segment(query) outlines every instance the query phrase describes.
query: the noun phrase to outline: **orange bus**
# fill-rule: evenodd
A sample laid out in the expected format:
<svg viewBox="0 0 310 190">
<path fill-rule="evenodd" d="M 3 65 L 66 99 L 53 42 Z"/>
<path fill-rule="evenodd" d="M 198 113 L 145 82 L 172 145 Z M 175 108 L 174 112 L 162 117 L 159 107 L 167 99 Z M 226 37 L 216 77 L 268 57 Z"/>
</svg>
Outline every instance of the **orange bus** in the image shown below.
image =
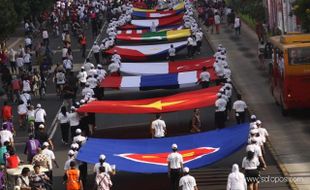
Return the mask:
<svg viewBox="0 0 310 190">
<path fill-rule="evenodd" d="M 286 115 L 288 110 L 306 108 L 310 108 L 310 34 L 297 34 L 293 35 L 289 35 L 275 36 L 270 38 L 270 42 L 273 47 L 272 59 L 270 76 L 271 78 L 271 91 L 276 101 L 280 106 L 283 115 Z"/>
</svg>

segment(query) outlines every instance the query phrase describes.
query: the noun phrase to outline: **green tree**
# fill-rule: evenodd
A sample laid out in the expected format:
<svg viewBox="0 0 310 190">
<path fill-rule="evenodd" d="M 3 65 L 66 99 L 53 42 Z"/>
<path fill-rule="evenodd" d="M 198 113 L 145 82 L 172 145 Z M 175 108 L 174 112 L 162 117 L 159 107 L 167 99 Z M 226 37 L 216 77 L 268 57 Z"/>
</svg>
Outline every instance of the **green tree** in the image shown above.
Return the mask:
<svg viewBox="0 0 310 190">
<path fill-rule="evenodd" d="M 301 19 L 302 25 L 303 30 L 305 30 L 305 32 L 310 32 L 310 1 L 308 0 L 296 0 L 293 6 L 293 11 L 295 15 Z"/>
<path fill-rule="evenodd" d="M 29 1 L 25 0 L 13 0 L 14 6 L 14 8 L 17 14 L 17 19 L 20 21 L 24 19 L 24 17 L 29 15 L 31 11 L 30 12 Z"/>
<path fill-rule="evenodd" d="M 11 0 L 0 0 L 0 32 L 0 41 L 2 41 L 6 39 L 9 34 L 13 32 L 18 22 L 17 17 L 16 10 L 15 12 L 13 1 Z"/>
</svg>

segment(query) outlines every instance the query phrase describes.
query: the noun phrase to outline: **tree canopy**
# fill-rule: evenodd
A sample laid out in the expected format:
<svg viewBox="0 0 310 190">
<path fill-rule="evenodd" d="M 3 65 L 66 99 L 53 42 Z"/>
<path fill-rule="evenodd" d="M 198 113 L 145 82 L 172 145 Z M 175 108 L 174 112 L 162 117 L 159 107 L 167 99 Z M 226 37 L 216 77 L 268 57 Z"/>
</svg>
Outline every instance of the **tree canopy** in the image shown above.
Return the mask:
<svg viewBox="0 0 310 190">
<path fill-rule="evenodd" d="M 297 0 L 294 2 L 293 9 L 294 14 L 300 18 L 302 23 L 302 27 L 305 32 L 310 32 L 310 1 L 308 0 Z"/>
</svg>

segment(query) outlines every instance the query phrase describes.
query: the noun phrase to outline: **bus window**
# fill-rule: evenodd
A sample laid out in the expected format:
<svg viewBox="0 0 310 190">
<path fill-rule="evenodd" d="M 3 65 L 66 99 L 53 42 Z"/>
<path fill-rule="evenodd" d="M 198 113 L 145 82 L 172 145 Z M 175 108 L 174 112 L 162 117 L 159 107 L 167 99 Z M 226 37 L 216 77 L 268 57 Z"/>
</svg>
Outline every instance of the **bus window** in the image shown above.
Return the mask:
<svg viewBox="0 0 310 190">
<path fill-rule="evenodd" d="M 292 48 L 288 50 L 289 63 L 293 65 L 302 65 L 306 64 L 310 65 L 310 47 L 306 47 L 304 48 Z"/>
</svg>

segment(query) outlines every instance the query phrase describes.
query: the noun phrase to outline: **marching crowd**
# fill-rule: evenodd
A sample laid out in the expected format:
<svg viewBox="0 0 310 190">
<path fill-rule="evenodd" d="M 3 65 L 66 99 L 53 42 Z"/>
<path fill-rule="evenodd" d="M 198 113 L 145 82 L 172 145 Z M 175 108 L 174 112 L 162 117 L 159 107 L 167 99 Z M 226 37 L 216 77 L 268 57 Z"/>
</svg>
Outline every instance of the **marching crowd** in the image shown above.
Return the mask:
<svg viewBox="0 0 310 190">
<path fill-rule="evenodd" d="M 110 58 L 102 52 L 114 46 L 118 27 L 130 22 L 133 5 L 126 1 L 117 1 L 95 0 L 91 1 L 78 0 L 74 1 L 56 1 L 51 12 L 43 14 L 39 24 L 27 18 L 24 25 L 25 35 L 24 44 L 20 45 L 18 49 L 1 50 L 1 75 L 3 90 L 7 96 L 8 101 L 4 101 L 1 112 L 2 120 L 2 129 L 0 133 L 0 163 L 2 167 L 0 173 L 1 190 L 9 183 L 3 181 L 5 175 L 18 168 L 19 164 L 28 164 L 21 168 L 21 173 L 13 184 L 16 190 L 39 190 L 52 189 L 53 183 L 53 167 L 59 168 L 54 152 L 55 148 L 46 129 L 46 122 L 47 112 L 40 103 L 33 105 L 33 98 L 39 97 L 44 100 L 48 81 L 51 77 L 55 85 L 57 95 L 64 101 L 57 118 L 60 127 L 63 145 L 69 145 L 68 157 L 64 165 L 64 180 L 67 190 L 74 190 L 87 189 L 89 183 L 87 179 L 87 163 L 76 160 L 79 150 L 96 129 L 95 114 L 91 113 L 78 113 L 77 109 L 82 105 L 98 99 L 103 99 L 103 89 L 99 87 L 100 82 L 108 75 L 118 75 L 121 62 L 121 57 L 116 50 Z M 268 136 L 267 130 L 262 127 L 262 122 L 251 116 L 249 142 L 246 148 L 247 153 L 242 162 L 242 167 L 245 171 L 245 176 L 240 172 L 237 164 L 233 164 L 232 173 L 228 176 L 227 190 L 240 189 L 249 189 L 258 190 L 258 183 L 259 169 L 266 170 L 266 164 L 264 160 L 264 145 Z M 226 57 L 226 49 L 219 44 L 218 50 L 214 55 L 215 61 L 213 68 L 217 76 L 216 84 L 224 84 L 217 95 L 215 115 L 215 126 L 220 129 L 224 127 L 233 109 L 238 125 L 245 122 L 247 105 L 242 99 L 241 95 L 237 95 L 237 100 L 232 104 L 233 87 L 231 81 L 231 73 Z M 183 167 L 183 160 L 182 155 L 178 153 L 178 145 L 172 144 L 172 152 L 168 157 L 168 172 L 172 189 L 198 189 L 195 179 L 189 173 L 189 167 Z M 184 27 L 191 29 L 192 34 L 187 40 L 187 55 L 190 59 L 201 52 L 203 33 L 195 19 L 192 5 L 189 1 L 185 1 Z M 111 176 L 116 174 L 115 166 L 106 162 L 106 156 L 102 154 L 93 168 L 95 188 L 99 190 L 109 190 L 112 186 Z M 97 36 L 104 24 L 105 16 L 109 22 L 105 31 L 106 37 L 100 43 L 95 41 L 91 48 L 95 64 L 86 56 L 87 39 L 84 33 L 90 23 L 93 37 Z M 14 139 L 19 129 L 27 130 L 29 136 L 25 144 L 24 153 L 28 160 L 23 162 L 15 149 Z M 72 37 L 77 39 L 81 49 L 81 56 L 85 58 L 85 62 L 76 75 L 73 71 L 74 59 L 72 52 Z M 151 124 L 152 138 L 163 138 L 166 134 L 166 125 L 159 113 Z M 61 60 L 53 60 L 54 54 L 50 47 L 51 36 L 62 39 Z M 211 82 L 208 70 L 204 66 L 200 74 L 198 83 L 204 88 L 208 88 Z M 200 114 L 199 109 L 194 109 L 191 132 L 201 132 Z M 169 61 L 175 61 L 176 52 L 172 44 L 168 52 Z M 178 0 L 168 2 L 168 7 L 172 8 L 177 4 Z M 245 180 L 245 177 L 255 177 L 254 181 Z M 13 112 L 17 112 L 18 119 L 13 118 Z M 16 111 L 10 103 L 17 103 Z M 158 1 L 158 5 L 163 7 L 165 3 Z M 156 27 L 152 25 L 150 30 L 156 31 Z M 34 66 L 34 59 L 38 63 L 39 67 Z M 53 62 L 58 62 L 52 71 Z M 18 130 L 14 126 L 15 121 L 18 125 Z M 215 31 L 219 32 L 218 26 Z M 107 71 L 103 68 L 107 66 Z M 215 16 L 218 12 L 214 11 Z"/>
</svg>

